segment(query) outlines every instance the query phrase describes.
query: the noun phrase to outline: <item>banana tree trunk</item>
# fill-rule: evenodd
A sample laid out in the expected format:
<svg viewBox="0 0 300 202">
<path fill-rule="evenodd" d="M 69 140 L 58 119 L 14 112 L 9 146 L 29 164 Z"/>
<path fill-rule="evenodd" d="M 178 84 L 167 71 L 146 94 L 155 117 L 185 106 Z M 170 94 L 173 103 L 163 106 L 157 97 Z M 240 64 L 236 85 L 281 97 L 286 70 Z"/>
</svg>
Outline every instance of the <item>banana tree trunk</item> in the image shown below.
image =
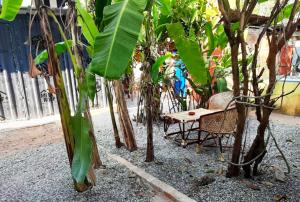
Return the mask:
<svg viewBox="0 0 300 202">
<path fill-rule="evenodd" d="M 60 115 L 61 115 L 61 122 L 65 140 L 68 156 L 70 164 L 71 164 L 73 158 L 74 150 L 74 137 L 71 130 L 70 125 L 70 119 L 71 115 L 68 101 L 67 96 L 64 85 L 60 65 L 57 56 L 54 49 L 54 42 L 50 31 L 48 26 L 49 24 L 47 13 L 47 11 L 42 8 L 40 8 L 38 13 L 40 21 L 40 24 L 42 35 L 47 44 L 47 50 L 49 54 L 49 63 L 48 67 L 51 68 L 50 72 L 53 72 L 54 83 Z"/>
<path fill-rule="evenodd" d="M 57 100 L 60 114 L 62 127 L 68 156 L 70 166 L 71 167 L 74 154 L 74 135 L 72 132 L 70 121 L 71 121 L 71 117 L 69 105 L 62 76 L 60 64 L 56 53 L 54 47 L 54 43 L 53 38 L 51 32 L 49 20 L 47 14 L 47 9 L 44 7 L 40 7 L 39 1 L 36 2 L 40 24 L 41 32 L 44 39 L 47 44 L 47 50 L 49 55 L 48 59 L 49 63 L 48 67 L 53 76 L 54 80 L 55 90 L 57 96 Z M 73 179 L 75 189 L 81 192 L 87 190 L 92 185 L 86 180 L 81 184 L 76 183 Z"/>
<path fill-rule="evenodd" d="M 149 63 L 147 62 L 146 61 L 146 66 L 144 71 L 145 75 L 145 85 L 144 83 L 145 89 L 145 106 L 146 116 L 147 136 L 147 141 L 146 160 L 144 161 L 148 162 L 152 162 L 154 159 L 154 155 L 153 136 L 153 114 L 152 107 L 153 103 L 152 99 L 153 93 L 153 86 L 151 81 L 150 70 L 151 67 Z"/>
<path fill-rule="evenodd" d="M 78 43 L 78 38 L 79 34 L 78 31 L 78 27 L 76 26 L 77 22 L 76 15 L 77 15 L 75 7 L 75 3 L 69 1 L 69 5 L 70 13 L 69 20 L 71 21 L 70 26 L 71 30 L 72 42 L 72 47 L 78 68 L 82 71 L 78 79 L 77 77 L 78 82 L 83 83 L 85 80 L 85 73 L 83 68 L 83 64 L 82 60 Z M 93 151 L 92 156 L 93 154 L 93 160 L 94 168 L 99 168 L 102 164 L 98 150 L 94 131 L 93 124 L 90 112 L 89 103 L 88 97 L 86 95 L 85 101 L 85 105 L 86 107 L 84 113 L 85 117 L 90 123 L 91 128 L 89 130 L 89 135 L 93 143 Z"/>
<path fill-rule="evenodd" d="M 130 119 L 128 111 L 127 106 L 124 95 L 123 87 L 121 82 L 120 80 L 116 80 L 115 82 L 114 80 L 114 86 L 117 102 L 119 116 L 119 120 L 120 126 L 122 130 L 123 135 L 125 144 L 127 148 L 129 151 L 133 151 L 137 149 L 136 141 L 134 136 L 134 132 L 131 120 Z"/>
<path fill-rule="evenodd" d="M 109 84 L 107 80 L 105 80 L 105 93 L 108 99 L 108 101 L 110 113 L 111 118 L 113 127 L 115 142 L 116 147 L 119 148 L 123 146 L 125 145 L 121 142 L 119 134 L 115 117 L 114 112 L 113 105 L 113 101 L 112 94 L 110 89 Z"/>
</svg>

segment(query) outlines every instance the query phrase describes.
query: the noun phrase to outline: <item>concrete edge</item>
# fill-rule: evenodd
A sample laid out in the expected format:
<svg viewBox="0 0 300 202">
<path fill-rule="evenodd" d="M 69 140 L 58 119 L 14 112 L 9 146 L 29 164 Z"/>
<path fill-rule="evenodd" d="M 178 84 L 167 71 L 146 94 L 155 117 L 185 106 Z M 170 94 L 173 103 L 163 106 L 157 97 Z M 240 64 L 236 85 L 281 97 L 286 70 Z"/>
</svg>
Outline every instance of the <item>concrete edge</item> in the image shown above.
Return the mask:
<svg viewBox="0 0 300 202">
<path fill-rule="evenodd" d="M 158 191 L 164 194 L 165 196 L 166 197 L 172 201 L 185 202 L 196 202 L 195 200 L 190 198 L 186 195 L 180 192 L 171 186 L 165 183 L 146 172 L 145 170 L 138 167 L 134 165 L 125 159 L 117 155 L 111 154 L 107 152 L 107 156 L 112 159 L 125 166 L 131 171 L 133 172 L 143 179 L 147 182 Z"/>
</svg>

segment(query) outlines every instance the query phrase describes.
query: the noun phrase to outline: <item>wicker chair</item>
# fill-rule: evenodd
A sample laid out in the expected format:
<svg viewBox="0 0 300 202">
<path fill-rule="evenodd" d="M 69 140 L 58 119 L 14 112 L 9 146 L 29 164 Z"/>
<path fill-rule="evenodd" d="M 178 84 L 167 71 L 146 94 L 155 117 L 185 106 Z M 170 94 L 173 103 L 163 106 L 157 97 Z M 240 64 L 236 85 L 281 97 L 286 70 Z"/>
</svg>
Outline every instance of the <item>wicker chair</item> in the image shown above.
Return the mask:
<svg viewBox="0 0 300 202">
<path fill-rule="evenodd" d="M 202 145 L 206 140 L 212 139 L 214 140 L 216 145 L 217 145 L 216 139 L 220 140 L 219 141 L 219 145 L 221 153 L 223 153 L 222 146 L 222 138 L 227 135 L 231 135 L 231 134 L 235 135 L 236 124 L 237 116 L 237 112 L 236 108 L 231 108 L 229 109 L 220 111 L 210 114 L 201 116 L 199 121 L 198 140 L 198 144 Z M 206 132 L 206 136 L 202 139 L 201 140 L 201 132 Z"/>
</svg>

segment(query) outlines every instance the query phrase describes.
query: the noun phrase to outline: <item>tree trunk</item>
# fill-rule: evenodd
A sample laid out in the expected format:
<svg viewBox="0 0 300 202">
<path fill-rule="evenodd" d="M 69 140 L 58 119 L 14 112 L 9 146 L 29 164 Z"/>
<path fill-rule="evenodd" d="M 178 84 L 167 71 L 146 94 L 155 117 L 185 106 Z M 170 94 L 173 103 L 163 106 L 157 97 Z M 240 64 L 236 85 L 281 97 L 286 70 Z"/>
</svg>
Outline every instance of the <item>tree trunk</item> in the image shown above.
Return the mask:
<svg viewBox="0 0 300 202">
<path fill-rule="evenodd" d="M 154 89 L 154 85 L 152 81 L 151 74 L 150 75 L 151 68 L 155 61 L 155 57 L 153 56 L 153 52 L 150 51 L 152 46 L 154 51 L 155 47 L 155 33 L 153 24 L 151 12 L 153 4 L 154 4 L 154 0 L 149 0 L 147 7 L 146 5 L 147 14 L 145 18 L 145 28 L 146 32 L 145 35 L 146 43 L 144 49 L 145 56 L 144 75 L 144 81 L 142 81 L 142 85 L 145 101 L 146 120 L 147 132 L 147 141 L 146 162 L 150 162 L 154 160 L 153 134 L 153 116 L 156 113 L 152 110 L 157 110 L 159 113 L 159 103 L 158 105 L 158 109 L 154 106 L 157 105 L 157 101 L 155 99 Z"/>
<path fill-rule="evenodd" d="M 63 132 L 69 161 L 70 167 L 73 159 L 74 151 L 74 135 L 72 132 L 70 121 L 71 117 L 69 105 L 63 81 L 60 65 L 57 55 L 54 48 L 54 43 L 53 38 L 51 32 L 49 21 L 46 8 L 40 6 L 40 2 L 36 0 L 36 4 L 40 21 L 41 32 L 44 39 L 47 45 L 47 50 L 49 55 L 48 59 L 50 71 L 53 75 L 58 104 Z M 86 179 L 84 184 L 79 184 L 74 181 L 74 186 L 76 190 L 81 192 L 87 190 L 91 185 Z"/>
<path fill-rule="evenodd" d="M 145 66 L 146 66 L 144 70 L 145 78 L 144 84 L 145 88 L 145 106 L 146 116 L 147 136 L 147 141 L 146 162 L 150 162 L 154 160 L 154 156 L 153 137 L 153 110 L 153 99 L 152 101 L 153 93 L 153 86 L 151 81 L 150 70 L 151 66 L 147 61 Z"/>
<path fill-rule="evenodd" d="M 113 82 L 117 101 L 119 116 L 119 120 L 120 126 L 122 130 L 125 144 L 127 148 L 129 151 L 133 151 L 137 149 L 136 141 L 134 136 L 134 132 L 133 128 L 129 115 L 126 102 L 124 96 L 123 88 L 122 83 L 120 80 L 117 80 Z"/>
<path fill-rule="evenodd" d="M 68 17 L 71 22 L 70 27 L 71 28 L 72 42 L 72 46 L 74 54 L 78 67 L 81 71 L 81 73 L 78 79 L 77 77 L 78 82 L 83 83 L 85 82 L 85 72 L 83 68 L 83 64 L 78 43 L 78 35 L 79 37 L 78 29 L 76 26 L 77 23 L 76 14 L 77 16 L 74 2 L 69 2 L 70 10 L 72 10 L 73 11 L 69 13 L 72 15 Z M 84 102 L 87 104 L 85 104 L 86 108 L 84 112 L 85 117 L 89 122 L 91 127 L 89 130 L 89 135 L 93 144 L 93 151 L 92 156 L 93 154 L 93 160 L 94 168 L 99 168 L 102 164 L 97 146 L 94 130 L 93 125 L 92 119 L 90 114 L 89 103 L 89 101 L 87 95 Z"/>
<path fill-rule="evenodd" d="M 105 92 L 108 99 L 108 101 L 110 113 L 111 118 L 113 127 L 115 142 L 116 147 L 119 148 L 123 146 L 125 145 L 121 142 L 118 130 L 114 113 L 113 105 L 113 101 L 112 94 L 110 89 L 109 84 L 107 80 L 105 80 Z"/>
<path fill-rule="evenodd" d="M 236 164 L 240 163 L 239 162 L 241 149 L 242 138 L 245 124 L 246 117 L 245 112 L 245 108 L 244 104 L 236 103 L 237 111 L 238 112 L 237 127 L 234 144 L 233 147 L 232 155 L 232 159 L 231 161 Z M 232 64 L 233 84 L 233 93 L 235 97 L 241 96 L 240 95 L 240 85 L 239 72 L 238 57 L 239 43 L 232 43 L 231 46 L 231 58 Z M 229 164 L 228 169 L 226 176 L 229 177 L 238 176 L 240 170 L 239 166 L 235 166 L 231 164 Z M 237 99 L 240 100 L 242 99 Z"/>
<path fill-rule="evenodd" d="M 277 38 L 275 34 L 274 33 L 271 42 L 270 40 L 269 48 L 269 52 L 267 60 L 267 64 L 269 71 L 269 82 L 268 86 L 264 100 L 264 106 L 262 107 L 262 111 L 263 111 L 259 126 L 258 125 L 257 135 L 250 148 L 250 149 L 244 159 L 244 162 L 247 162 L 255 158 L 262 153 L 265 153 L 255 161 L 253 169 L 253 175 L 257 175 L 258 171 L 257 170 L 258 166 L 261 162 L 266 152 L 266 150 L 265 152 L 266 146 L 264 142 L 265 132 L 266 128 L 268 127 L 270 114 L 271 116 L 272 109 L 266 107 L 272 107 L 274 103 L 274 102 L 270 100 L 275 85 L 276 79 L 276 56 L 278 51 L 277 42 Z M 245 172 L 245 177 L 251 177 L 251 165 L 245 165 L 247 166 L 243 166 L 243 168 Z"/>
</svg>

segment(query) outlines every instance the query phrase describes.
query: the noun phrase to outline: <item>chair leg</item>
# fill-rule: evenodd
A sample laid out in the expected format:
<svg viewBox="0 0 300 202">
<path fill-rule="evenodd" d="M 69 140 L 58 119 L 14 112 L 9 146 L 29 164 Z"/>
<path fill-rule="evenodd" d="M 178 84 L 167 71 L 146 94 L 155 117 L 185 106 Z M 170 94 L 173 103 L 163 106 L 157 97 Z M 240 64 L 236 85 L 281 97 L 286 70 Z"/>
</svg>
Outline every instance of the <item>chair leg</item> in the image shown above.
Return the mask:
<svg viewBox="0 0 300 202">
<path fill-rule="evenodd" d="M 200 142 L 201 138 L 200 140 L 201 135 L 201 131 L 199 129 L 198 134 L 198 144 L 200 144 Z"/>
</svg>

